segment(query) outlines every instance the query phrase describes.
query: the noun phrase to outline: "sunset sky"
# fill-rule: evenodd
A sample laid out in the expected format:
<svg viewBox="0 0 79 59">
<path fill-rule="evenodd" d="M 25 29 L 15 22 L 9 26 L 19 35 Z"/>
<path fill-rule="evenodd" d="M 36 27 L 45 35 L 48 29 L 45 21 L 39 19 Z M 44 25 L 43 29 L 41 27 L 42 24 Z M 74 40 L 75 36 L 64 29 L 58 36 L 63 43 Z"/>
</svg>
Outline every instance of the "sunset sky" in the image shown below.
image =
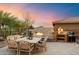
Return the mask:
<svg viewBox="0 0 79 59">
<path fill-rule="evenodd" d="M 21 4 L 17 3 L 19 4 L 0 4 L 0 10 L 6 11 L 11 13 L 13 13 L 11 14 L 16 16 L 21 20 L 23 20 L 23 15 L 28 12 L 29 12 L 29 14 L 31 18 L 34 22 L 34 24 L 32 25 L 37 26 L 41 26 L 52 27 L 52 22 L 66 18 L 72 17 L 75 16 L 79 16 L 79 4 L 76 3 L 76 4 L 71 3 L 73 4 L 70 4 L 66 3 L 68 4 L 62 3 L 64 4 L 58 3 L 57 4 L 55 3 L 56 4 L 52 3 L 47 4 L 49 3 L 40 4 L 42 3 L 36 4 L 27 3 L 29 4 L 25 3 L 27 4 Z"/>
</svg>

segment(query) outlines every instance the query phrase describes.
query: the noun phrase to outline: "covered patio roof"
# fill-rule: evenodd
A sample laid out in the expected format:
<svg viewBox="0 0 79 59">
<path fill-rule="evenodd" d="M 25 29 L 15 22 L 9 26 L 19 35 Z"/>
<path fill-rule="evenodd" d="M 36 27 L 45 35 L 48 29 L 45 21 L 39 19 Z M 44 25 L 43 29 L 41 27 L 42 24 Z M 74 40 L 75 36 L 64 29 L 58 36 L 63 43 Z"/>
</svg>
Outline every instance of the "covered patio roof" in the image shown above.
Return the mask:
<svg viewBox="0 0 79 59">
<path fill-rule="evenodd" d="M 54 22 L 53 24 L 65 23 L 79 23 L 79 16 L 75 17 L 73 17 L 61 20 L 61 21 Z"/>
</svg>

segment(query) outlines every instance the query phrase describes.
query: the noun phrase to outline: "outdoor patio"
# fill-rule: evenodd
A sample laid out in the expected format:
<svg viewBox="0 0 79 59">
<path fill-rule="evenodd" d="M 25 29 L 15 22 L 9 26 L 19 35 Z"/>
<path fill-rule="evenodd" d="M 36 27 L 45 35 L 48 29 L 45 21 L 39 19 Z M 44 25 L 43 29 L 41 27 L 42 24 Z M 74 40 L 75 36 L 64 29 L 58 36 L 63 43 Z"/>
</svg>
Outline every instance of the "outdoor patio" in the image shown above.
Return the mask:
<svg viewBox="0 0 79 59">
<path fill-rule="evenodd" d="M 12 7 L 6 9 L 6 8 L 2 10 L 0 10 L 0 55 L 79 55 L 79 14 L 77 14 L 70 12 L 70 10 L 68 12 L 66 16 L 66 9 L 69 9 L 69 8 L 74 6 L 78 8 L 77 5 L 73 4 L 73 6 L 69 4 L 69 5 L 71 7 L 66 7 L 65 6 L 69 6 L 67 5 L 63 5 L 59 4 L 55 6 L 52 4 L 48 6 L 48 5 L 47 3 L 48 8 L 44 6 L 46 6 L 47 5 L 42 5 L 40 3 L 41 7 L 39 7 L 37 4 L 36 6 L 40 8 L 37 8 L 35 8 L 35 12 L 31 9 L 30 9 L 27 11 L 28 8 L 24 9 L 25 6 L 23 5 L 24 7 L 20 9 L 23 9 L 23 11 L 16 10 L 18 11 L 18 14 L 15 10 L 17 9 L 16 6 L 18 6 L 13 4 L 12 3 Z M 4 11 L 8 9 L 9 9 L 13 10 L 14 9 L 14 11 L 12 12 L 6 11 L 6 12 Z M 74 10 L 74 7 L 73 9 L 73 11 L 79 11 L 78 9 Z M 12 9 L 13 5 L 15 5 L 13 6 L 16 7 Z M 42 8 L 46 8 L 45 10 L 43 9 L 42 11 Z M 51 9 L 48 7 L 52 7 Z M 33 14 L 32 16 L 32 12 L 34 12 Z M 31 8 L 30 6 L 27 7 Z M 5 6 L 7 5 L 5 4 L 4 4 Z M 56 8 L 56 9 L 53 8 L 57 7 Z M 41 12 L 45 11 L 44 12 L 44 13 Z M 53 14 L 54 12 L 55 14 L 55 15 Z M 21 14 L 21 16 L 18 15 Z M 65 7 L 66 8 L 62 8 L 64 7 Z M 36 10 L 36 9 L 37 9 L 37 13 Z M 38 9 L 40 10 L 39 12 Z M 7 7 L 9 7 L 8 5 Z M 50 13 L 49 11 L 50 9 Z M 45 7 L 42 7 L 43 6 Z M 56 11 L 53 11 L 54 10 Z M 65 17 L 62 17 L 63 16 Z"/>
<path fill-rule="evenodd" d="M 46 44 L 47 48 L 47 51 L 42 51 L 44 52 L 40 51 L 42 52 L 32 53 L 32 55 L 79 55 L 79 44 L 75 43 L 69 43 L 65 42 L 67 43 L 63 42 L 47 42 L 47 46 Z M 6 44 L 3 48 L 0 48 L 0 55 L 16 55 L 17 53 L 13 50 L 9 50 Z M 29 53 L 21 53 L 21 55 L 27 55 Z"/>
</svg>

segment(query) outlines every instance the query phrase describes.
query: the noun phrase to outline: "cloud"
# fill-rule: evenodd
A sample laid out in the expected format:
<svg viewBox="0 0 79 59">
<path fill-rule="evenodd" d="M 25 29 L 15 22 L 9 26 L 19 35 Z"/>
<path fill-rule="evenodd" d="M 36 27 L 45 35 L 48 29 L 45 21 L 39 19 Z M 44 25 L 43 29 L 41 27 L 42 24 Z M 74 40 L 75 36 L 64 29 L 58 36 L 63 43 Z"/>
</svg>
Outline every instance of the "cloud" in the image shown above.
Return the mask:
<svg viewBox="0 0 79 59">
<path fill-rule="evenodd" d="M 0 4 L 0 10 L 1 10 L 12 13 L 12 15 L 16 15 L 14 16 L 21 18 L 20 20 L 24 20 L 23 19 L 25 13 L 25 18 L 27 15 L 26 14 L 28 11 L 31 18 L 34 22 L 34 25 L 37 26 L 43 26 L 41 25 L 46 26 L 53 26 L 51 24 L 53 23 L 51 22 L 57 21 L 55 20 L 59 20 L 55 18 L 56 15 L 55 14 L 44 10 L 34 9 L 30 8 L 29 5 L 30 4 L 21 4 L 23 3 L 11 4 L 12 3 L 8 4 L 7 3 L 5 4 Z"/>
<path fill-rule="evenodd" d="M 18 17 L 22 17 L 23 15 L 21 14 L 25 11 L 23 11 L 24 7 L 24 4 L 9 4 L 5 3 L 7 4 L 0 4 L 0 10 L 2 10 L 8 12 L 13 14 L 11 15 L 14 15 Z"/>
</svg>

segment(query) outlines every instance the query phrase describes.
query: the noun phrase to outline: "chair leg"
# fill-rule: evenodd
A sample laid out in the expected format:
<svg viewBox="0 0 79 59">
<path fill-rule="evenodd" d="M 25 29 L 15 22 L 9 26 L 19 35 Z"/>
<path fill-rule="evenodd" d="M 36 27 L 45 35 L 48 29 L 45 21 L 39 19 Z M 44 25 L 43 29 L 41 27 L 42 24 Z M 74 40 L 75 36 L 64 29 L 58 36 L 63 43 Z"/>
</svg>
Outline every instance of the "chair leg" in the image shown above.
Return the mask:
<svg viewBox="0 0 79 59">
<path fill-rule="evenodd" d="M 20 51 L 18 53 L 20 56 Z"/>
<path fill-rule="evenodd" d="M 45 46 L 45 51 L 47 51 L 47 48 Z"/>
<path fill-rule="evenodd" d="M 38 53 L 41 49 L 42 51 L 41 47 L 38 47 Z"/>
<path fill-rule="evenodd" d="M 41 48 L 42 52 L 44 49 L 42 46 Z"/>
<path fill-rule="evenodd" d="M 39 50 L 41 49 L 37 48 L 37 52 L 39 52 Z"/>
<path fill-rule="evenodd" d="M 31 55 L 31 52 L 29 52 L 29 55 Z"/>
</svg>

